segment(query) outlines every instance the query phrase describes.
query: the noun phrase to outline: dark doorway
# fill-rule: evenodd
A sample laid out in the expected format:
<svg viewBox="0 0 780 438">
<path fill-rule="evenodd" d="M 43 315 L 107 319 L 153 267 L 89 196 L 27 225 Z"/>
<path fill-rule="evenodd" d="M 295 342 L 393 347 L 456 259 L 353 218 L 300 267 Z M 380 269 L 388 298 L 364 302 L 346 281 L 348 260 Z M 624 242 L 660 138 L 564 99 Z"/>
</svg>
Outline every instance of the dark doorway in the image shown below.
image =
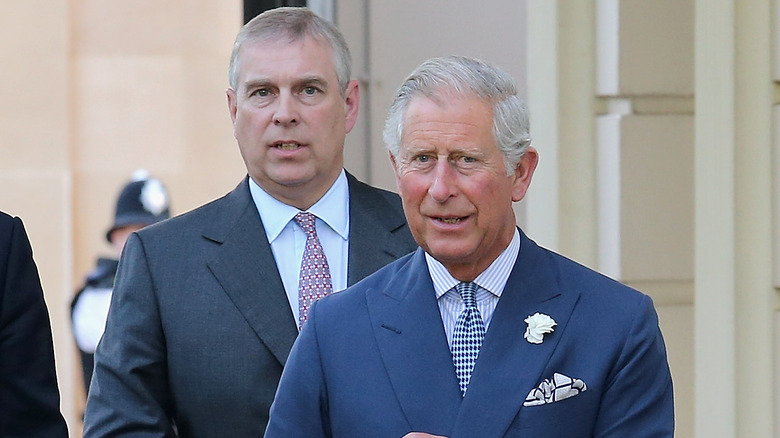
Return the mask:
<svg viewBox="0 0 780 438">
<path fill-rule="evenodd" d="M 306 6 L 306 0 L 244 0 L 244 24 L 259 14 L 266 10 L 284 6 Z"/>
</svg>

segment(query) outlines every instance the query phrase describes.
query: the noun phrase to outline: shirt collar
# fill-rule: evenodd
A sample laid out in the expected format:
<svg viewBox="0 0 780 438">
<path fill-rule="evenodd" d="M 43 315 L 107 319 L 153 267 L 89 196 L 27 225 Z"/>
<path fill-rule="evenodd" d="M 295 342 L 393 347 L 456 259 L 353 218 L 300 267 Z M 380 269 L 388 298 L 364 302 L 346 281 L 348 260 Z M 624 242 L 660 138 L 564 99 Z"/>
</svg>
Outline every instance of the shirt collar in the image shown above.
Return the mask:
<svg viewBox="0 0 780 438">
<path fill-rule="evenodd" d="M 475 278 L 474 282 L 483 289 L 500 298 L 502 294 L 508 278 L 511 273 L 520 250 L 520 236 L 517 228 L 515 228 L 513 237 L 506 249 L 481 273 Z M 459 283 L 440 262 L 426 252 L 425 255 L 428 267 L 433 283 L 437 299 L 438 299 Z"/>
<path fill-rule="evenodd" d="M 324 222 L 345 240 L 349 238 L 349 191 L 345 172 L 343 168 L 336 180 L 327 192 L 313 205 L 307 211 L 313 214 Z M 271 196 L 258 185 L 253 179 L 249 177 L 249 186 L 251 195 L 264 226 L 269 242 L 273 242 L 288 224 L 300 210 L 295 207 L 286 204 Z"/>
</svg>

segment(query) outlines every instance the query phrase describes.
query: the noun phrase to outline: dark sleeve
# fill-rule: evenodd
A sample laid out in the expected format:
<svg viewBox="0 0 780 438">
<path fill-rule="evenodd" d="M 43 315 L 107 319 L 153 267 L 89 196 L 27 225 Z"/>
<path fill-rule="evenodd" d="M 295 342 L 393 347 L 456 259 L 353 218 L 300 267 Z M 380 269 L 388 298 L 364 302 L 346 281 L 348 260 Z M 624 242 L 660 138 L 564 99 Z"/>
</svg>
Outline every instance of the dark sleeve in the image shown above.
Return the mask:
<svg viewBox="0 0 780 438">
<path fill-rule="evenodd" d="M 50 321 L 37 268 L 34 261 L 31 247 L 21 219 L 1 215 L 0 220 L 0 301 L 0 436 L 7 438 L 17 437 L 32 438 L 55 438 L 68 436 L 67 426 L 59 410 L 59 400 Z"/>
<path fill-rule="evenodd" d="M 111 437 L 158 438 L 175 436 L 172 421 L 172 405 L 168 391 L 167 353 L 156 295 L 143 243 L 135 232 L 128 238 L 120 263 L 113 292 L 105 330 L 95 353 L 94 369 L 87 401 L 83 437 Z"/>
<path fill-rule="evenodd" d="M 264 438 L 327 438 L 331 436 L 328 418 L 325 384 L 316 332 L 316 315 L 317 303 L 314 303 L 310 310 L 308 321 L 304 324 L 300 334 L 296 340 L 284 368 L 278 389 L 270 411 L 269 423 Z"/>
<path fill-rule="evenodd" d="M 665 345 L 658 324 L 658 318 L 650 298 L 645 296 L 639 305 L 628 336 L 601 400 L 599 412 L 593 436 L 598 438 L 639 437 L 657 437 L 672 438 L 674 434 L 674 414 L 672 381 L 667 359 Z"/>
</svg>

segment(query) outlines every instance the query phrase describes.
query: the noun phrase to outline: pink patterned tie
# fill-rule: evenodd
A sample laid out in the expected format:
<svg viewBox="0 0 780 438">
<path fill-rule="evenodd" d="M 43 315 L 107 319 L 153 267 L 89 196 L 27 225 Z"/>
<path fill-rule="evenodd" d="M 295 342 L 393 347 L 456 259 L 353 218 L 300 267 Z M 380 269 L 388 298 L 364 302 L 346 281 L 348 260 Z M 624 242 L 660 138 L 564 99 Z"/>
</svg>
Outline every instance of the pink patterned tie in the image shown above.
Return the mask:
<svg viewBox="0 0 780 438">
<path fill-rule="evenodd" d="M 332 292 L 332 282 L 328 264 L 325 254 L 317 235 L 315 225 L 315 216 L 307 212 L 301 212 L 296 215 L 294 219 L 307 235 L 306 244 L 301 264 L 299 282 L 299 330 L 307 318 L 308 310 L 313 303 L 319 299 L 326 296 Z"/>
</svg>

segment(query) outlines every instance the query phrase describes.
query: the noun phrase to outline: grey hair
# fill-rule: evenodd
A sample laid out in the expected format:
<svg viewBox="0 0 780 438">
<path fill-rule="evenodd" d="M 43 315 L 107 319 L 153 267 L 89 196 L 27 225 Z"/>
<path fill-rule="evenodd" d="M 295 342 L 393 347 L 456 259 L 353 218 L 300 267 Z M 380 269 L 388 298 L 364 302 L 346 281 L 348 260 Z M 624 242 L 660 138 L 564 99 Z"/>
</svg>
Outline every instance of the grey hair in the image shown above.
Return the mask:
<svg viewBox="0 0 780 438">
<path fill-rule="evenodd" d="M 404 117 L 412 98 L 422 96 L 441 104 L 452 98 L 475 97 L 483 100 L 491 105 L 493 114 L 493 133 L 498 149 L 504 154 L 507 175 L 511 175 L 531 142 L 529 131 L 529 120 L 528 111 L 524 101 L 518 95 L 512 78 L 506 73 L 480 60 L 459 56 L 451 56 L 439 58 L 431 58 L 420 65 L 407 77 L 397 92 L 388 114 L 383 132 L 383 138 L 387 149 L 395 158 L 399 154 L 404 126 Z"/>
<path fill-rule="evenodd" d="M 351 55 L 345 39 L 341 33 L 333 24 L 317 15 L 307 8 L 303 7 L 282 7 L 266 11 L 251 20 L 241 28 L 234 43 L 230 60 L 229 71 L 229 83 L 231 88 L 236 90 L 238 85 L 238 66 L 240 62 L 240 49 L 247 42 L 270 42 L 279 41 L 285 38 L 290 42 L 298 41 L 308 37 L 329 44 L 333 51 L 333 60 L 338 80 L 340 92 L 344 96 L 351 77 Z"/>
</svg>

